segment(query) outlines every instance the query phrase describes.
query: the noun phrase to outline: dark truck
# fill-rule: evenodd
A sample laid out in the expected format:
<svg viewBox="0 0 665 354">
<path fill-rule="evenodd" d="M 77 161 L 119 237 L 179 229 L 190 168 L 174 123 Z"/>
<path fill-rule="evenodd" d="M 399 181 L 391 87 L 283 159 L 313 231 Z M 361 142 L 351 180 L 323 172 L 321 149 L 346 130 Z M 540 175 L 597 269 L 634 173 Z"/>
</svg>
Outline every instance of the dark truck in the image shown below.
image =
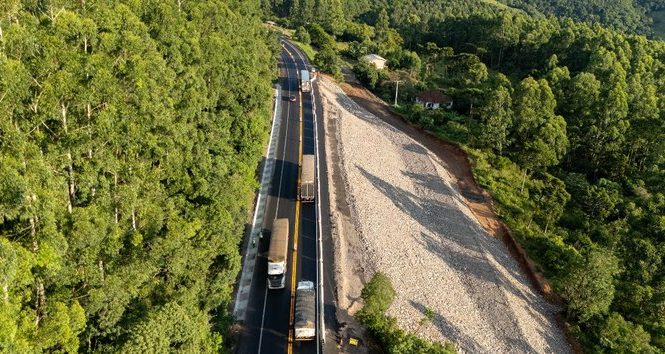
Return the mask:
<svg viewBox="0 0 665 354">
<path fill-rule="evenodd" d="M 302 162 L 300 183 L 299 190 L 299 199 L 303 202 L 313 202 L 315 199 L 315 156 L 313 155 L 303 155 Z"/>
<path fill-rule="evenodd" d="M 314 340 L 316 336 L 316 295 L 313 282 L 311 281 L 300 281 L 296 289 L 294 333 L 295 341 L 301 341 Z"/>
</svg>

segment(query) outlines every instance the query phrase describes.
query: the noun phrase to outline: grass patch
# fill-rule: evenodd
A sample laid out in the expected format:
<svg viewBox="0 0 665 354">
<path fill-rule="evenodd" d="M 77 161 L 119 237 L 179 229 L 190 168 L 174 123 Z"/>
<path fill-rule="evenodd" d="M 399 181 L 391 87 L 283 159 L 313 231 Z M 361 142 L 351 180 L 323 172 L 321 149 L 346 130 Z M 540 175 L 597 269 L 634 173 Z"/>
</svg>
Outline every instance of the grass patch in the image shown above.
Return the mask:
<svg viewBox="0 0 665 354">
<path fill-rule="evenodd" d="M 653 28 L 655 35 L 661 39 L 665 40 L 665 9 L 661 10 L 649 12 L 649 15 L 653 20 Z"/>
<path fill-rule="evenodd" d="M 263 23 L 263 26 L 266 28 L 277 32 L 283 36 L 291 38 L 290 37 L 294 34 L 295 30 L 285 28 L 280 26 L 276 24 L 275 25 L 267 23 Z"/>
<path fill-rule="evenodd" d="M 290 39 L 290 41 L 299 47 L 307 56 L 310 62 L 313 62 L 317 52 L 311 45 L 296 41 L 292 39 Z"/>
<path fill-rule="evenodd" d="M 349 45 L 349 42 L 336 42 L 336 50 L 337 48 L 338 52 L 342 52 L 348 49 Z"/>
</svg>

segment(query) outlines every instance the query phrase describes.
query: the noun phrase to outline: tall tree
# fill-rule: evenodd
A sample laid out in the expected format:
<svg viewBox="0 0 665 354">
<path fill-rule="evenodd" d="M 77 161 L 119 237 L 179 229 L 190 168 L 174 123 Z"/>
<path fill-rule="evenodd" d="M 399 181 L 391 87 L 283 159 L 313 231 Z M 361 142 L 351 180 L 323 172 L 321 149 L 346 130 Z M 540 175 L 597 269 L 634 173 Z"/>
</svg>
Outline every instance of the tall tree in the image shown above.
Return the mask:
<svg viewBox="0 0 665 354">
<path fill-rule="evenodd" d="M 608 310 L 611 303 L 614 297 L 614 277 L 619 273 L 618 260 L 610 251 L 600 249 L 591 251 L 587 256 L 574 263 L 561 281 L 561 294 L 567 301 L 568 313 L 570 317 L 576 316 L 583 322 L 589 320 L 592 316 L 605 314 Z"/>
<path fill-rule="evenodd" d="M 256 4 L 229 0 L 204 0 L 183 2 L 146 1 L 17 3 L 0 9 L 0 160 L 4 166 L 0 172 L 0 277 L 0 352 L 165 350 L 177 346 L 193 352 L 214 351 L 222 340 L 211 314 L 225 318 L 240 260 L 237 248 L 247 210 L 246 200 L 255 186 L 254 174 L 266 136 L 273 60 L 265 31 L 260 27 Z"/>
<path fill-rule="evenodd" d="M 499 86 L 491 92 L 485 103 L 479 110 L 479 114 L 481 121 L 481 130 L 479 138 L 483 145 L 492 149 L 500 155 L 509 142 L 508 137 L 513 120 L 512 99 L 509 90 L 502 86 Z"/>
<path fill-rule="evenodd" d="M 558 163 L 565 153 L 568 146 L 568 139 L 566 135 L 566 123 L 563 117 L 556 115 L 554 111 L 556 104 L 553 94 L 547 82 L 543 79 L 537 81 L 529 77 L 521 81 L 515 92 L 514 106 L 515 122 L 514 138 L 516 156 L 521 166 L 528 170 L 542 169 Z"/>
</svg>

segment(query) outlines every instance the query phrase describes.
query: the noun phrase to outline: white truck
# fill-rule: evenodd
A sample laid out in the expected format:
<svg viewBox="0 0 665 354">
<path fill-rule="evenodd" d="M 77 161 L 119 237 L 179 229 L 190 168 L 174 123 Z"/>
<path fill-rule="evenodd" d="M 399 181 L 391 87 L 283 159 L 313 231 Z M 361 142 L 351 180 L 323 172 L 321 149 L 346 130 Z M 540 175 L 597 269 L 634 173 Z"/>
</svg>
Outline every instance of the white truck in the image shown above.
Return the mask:
<svg viewBox="0 0 665 354">
<path fill-rule="evenodd" d="M 298 195 L 299 199 L 303 202 L 313 202 L 315 199 L 315 155 L 303 155 L 302 161 L 300 183 Z"/>
<path fill-rule="evenodd" d="M 288 251 L 289 227 L 289 220 L 286 218 L 275 219 L 273 223 L 268 254 L 268 289 L 281 289 L 285 287 L 285 279 L 287 255 Z"/>
<path fill-rule="evenodd" d="M 316 297 L 314 285 L 313 281 L 299 281 L 296 291 L 295 308 L 294 336 L 296 341 L 301 341 L 314 340 L 316 336 Z"/>
<path fill-rule="evenodd" d="M 300 73 L 300 81 L 301 79 L 300 87 L 302 92 L 311 92 L 311 84 L 309 72 L 308 70 L 301 70 Z"/>
</svg>

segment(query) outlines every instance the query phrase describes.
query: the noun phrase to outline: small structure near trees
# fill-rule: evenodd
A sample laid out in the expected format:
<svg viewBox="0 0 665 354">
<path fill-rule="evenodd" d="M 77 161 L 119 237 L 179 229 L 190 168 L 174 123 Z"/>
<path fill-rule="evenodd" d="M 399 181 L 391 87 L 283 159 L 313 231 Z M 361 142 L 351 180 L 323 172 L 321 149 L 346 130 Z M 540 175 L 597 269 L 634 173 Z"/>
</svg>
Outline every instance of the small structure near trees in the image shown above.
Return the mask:
<svg viewBox="0 0 665 354">
<path fill-rule="evenodd" d="M 453 105 L 453 99 L 440 91 L 434 90 L 430 90 L 428 91 L 423 91 L 419 92 L 416 96 L 415 103 L 422 105 L 426 109 L 430 109 L 434 110 L 439 108 L 444 107 L 448 109 L 452 109 Z"/>
<path fill-rule="evenodd" d="M 374 65 L 378 70 L 385 68 L 385 67 L 387 60 L 384 58 L 376 54 L 369 54 L 362 57 L 360 59 Z"/>
</svg>

